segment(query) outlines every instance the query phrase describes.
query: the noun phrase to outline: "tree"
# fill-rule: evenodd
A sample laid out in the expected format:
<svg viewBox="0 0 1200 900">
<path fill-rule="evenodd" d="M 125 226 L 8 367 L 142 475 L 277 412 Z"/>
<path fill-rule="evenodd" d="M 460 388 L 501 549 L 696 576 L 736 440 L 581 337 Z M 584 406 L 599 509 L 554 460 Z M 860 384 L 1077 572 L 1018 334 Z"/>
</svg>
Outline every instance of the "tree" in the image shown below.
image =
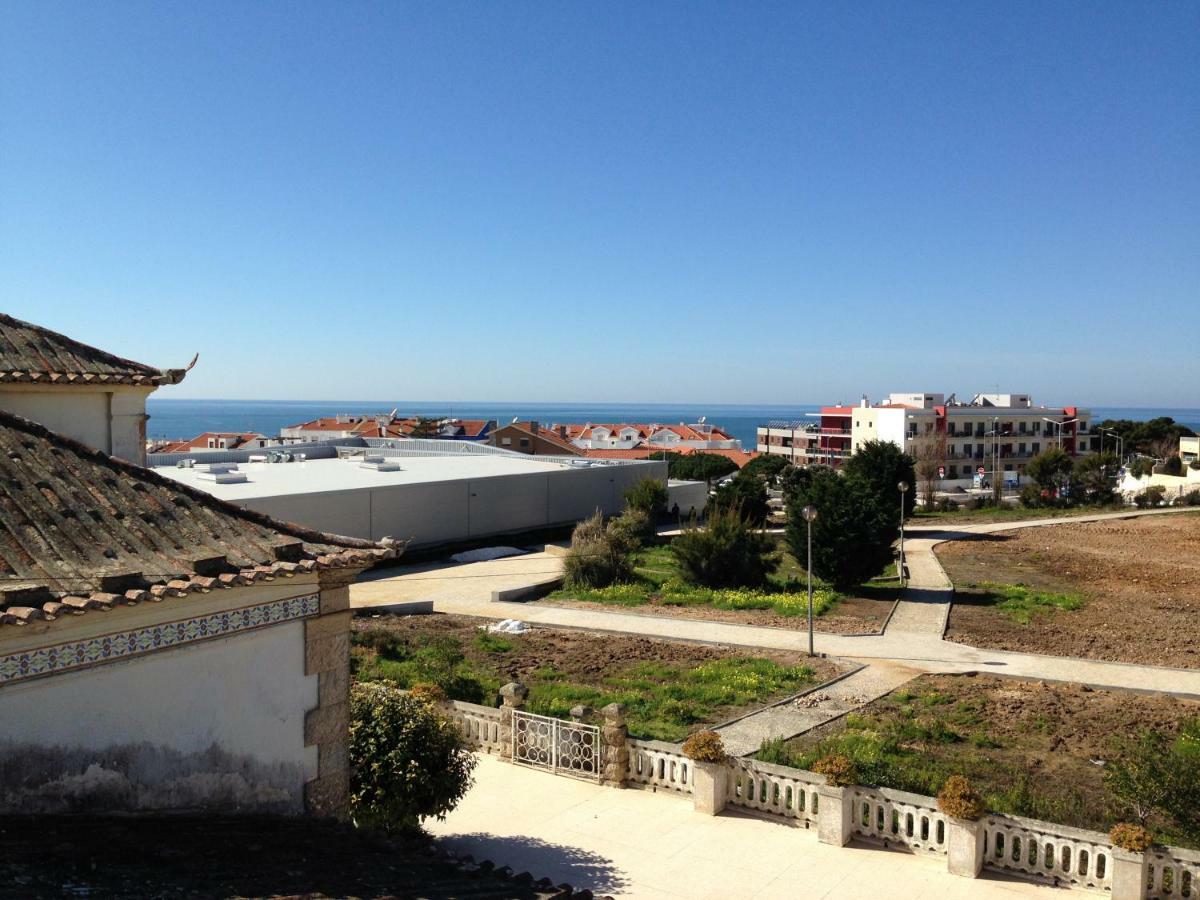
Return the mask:
<svg viewBox="0 0 1200 900">
<path fill-rule="evenodd" d="M 942 477 L 940 471 L 945 467 L 947 456 L 947 437 L 944 431 L 924 435 L 914 442 L 913 454 L 916 476 L 919 481 L 920 491 L 927 510 L 934 509 L 938 483 Z"/>
<path fill-rule="evenodd" d="M 441 434 L 441 425 L 440 420 L 434 418 L 424 417 L 418 417 L 411 430 L 409 436 L 413 438 L 438 438 Z"/>
<path fill-rule="evenodd" d="M 1179 735 L 1173 739 L 1156 730 L 1143 732 L 1135 741 L 1125 746 L 1117 759 L 1108 766 L 1105 776 L 1106 786 L 1119 798 L 1125 802 L 1140 824 L 1144 825 L 1152 815 L 1160 815 L 1192 841 L 1200 835 L 1200 720 L 1193 719 L 1182 722 Z"/>
<path fill-rule="evenodd" d="M 750 459 L 742 468 L 739 474 L 743 476 L 752 476 L 769 480 L 773 479 L 788 469 L 791 464 L 785 456 L 764 453 Z"/>
<path fill-rule="evenodd" d="M 659 519 L 666 510 L 668 502 L 668 494 L 666 486 L 660 481 L 654 478 L 646 477 L 635 483 L 623 494 L 628 507 L 644 511 L 654 520 Z"/>
<path fill-rule="evenodd" d="M 705 527 L 689 527 L 671 542 L 670 548 L 682 576 L 689 583 L 714 588 L 757 588 L 765 584 L 769 575 L 777 569 L 779 561 L 774 542 L 768 535 L 752 528 L 734 506 L 710 512 Z"/>
<path fill-rule="evenodd" d="M 1025 472 L 1043 490 L 1061 493 L 1061 491 L 1068 483 L 1073 470 L 1073 463 L 1069 454 L 1059 447 L 1052 447 L 1030 459 Z"/>
<path fill-rule="evenodd" d="M 696 453 L 685 455 L 660 451 L 648 457 L 653 460 L 667 459 L 669 478 L 683 480 L 704 481 L 709 482 L 738 471 L 736 463 L 723 455 L 707 453 Z"/>
<path fill-rule="evenodd" d="M 787 541 L 794 556 L 803 562 L 807 557 L 807 525 L 802 515 L 803 505 L 815 506 L 818 516 L 812 527 L 813 573 L 840 590 L 848 589 L 882 573 L 893 558 L 892 545 L 898 533 L 898 497 L 895 506 L 886 506 L 876 487 L 858 474 L 841 475 L 826 467 L 810 467 L 806 477 L 791 479 Z"/>
<path fill-rule="evenodd" d="M 459 729 L 440 715 L 431 703 L 413 697 L 398 689 L 380 683 L 359 683 L 352 686 L 350 700 L 349 752 L 351 775 L 351 804 L 353 817 L 357 823 L 392 831 L 416 832 L 422 819 L 433 816 L 443 820 L 470 787 L 475 759 L 465 746 Z"/>
<path fill-rule="evenodd" d="M 740 474 L 728 483 L 719 487 L 710 500 L 708 512 L 710 518 L 715 511 L 733 510 L 746 522 L 756 527 L 761 527 L 769 516 L 770 510 L 766 488 L 763 482 L 757 477 Z"/>
<path fill-rule="evenodd" d="M 846 462 L 843 468 L 846 476 L 858 476 L 864 480 L 883 508 L 888 510 L 894 521 L 899 519 L 901 496 L 897 485 L 904 481 L 910 488 L 904 495 L 904 518 L 911 516 L 915 506 L 917 482 L 914 459 L 890 441 L 871 440 L 862 444 Z"/>
<path fill-rule="evenodd" d="M 1177 447 L 1179 436 L 1194 436 L 1195 432 L 1187 426 L 1177 423 L 1170 417 L 1159 417 L 1143 422 L 1139 422 L 1126 419 L 1116 420 L 1103 420 L 1098 428 L 1116 433 L 1124 439 L 1124 454 L 1141 453 L 1154 455 L 1153 451 L 1158 443 L 1167 438 L 1171 446 Z"/>
<path fill-rule="evenodd" d="M 1074 463 L 1073 480 L 1088 501 L 1099 504 L 1111 503 L 1115 500 L 1119 463 L 1113 453 L 1087 455 Z"/>
</svg>

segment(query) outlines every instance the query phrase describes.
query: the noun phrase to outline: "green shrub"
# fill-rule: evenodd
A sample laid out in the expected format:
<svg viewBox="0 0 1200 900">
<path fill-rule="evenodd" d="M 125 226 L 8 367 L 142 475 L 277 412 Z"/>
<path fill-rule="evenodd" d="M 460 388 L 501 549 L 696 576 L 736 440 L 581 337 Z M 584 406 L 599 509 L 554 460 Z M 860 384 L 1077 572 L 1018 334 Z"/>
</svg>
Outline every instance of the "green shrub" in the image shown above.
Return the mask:
<svg viewBox="0 0 1200 900">
<path fill-rule="evenodd" d="M 1190 506 L 1200 506 L 1200 489 L 1189 491 L 1182 499 L 1183 505 Z"/>
<path fill-rule="evenodd" d="M 683 754 L 694 761 L 709 763 L 724 763 L 727 758 L 720 735 L 714 731 L 706 730 L 697 732 L 691 735 L 683 742 L 682 749 Z"/>
<path fill-rule="evenodd" d="M 673 453 L 653 453 L 649 459 L 661 459 L 665 456 L 669 463 L 668 472 L 670 478 L 684 480 L 703 481 L 710 482 L 739 470 L 737 464 L 727 457 L 717 454 L 700 452 L 684 455 Z"/>
<path fill-rule="evenodd" d="M 914 459 L 903 451 L 892 441 L 869 440 L 864 443 L 852 454 L 843 467 L 845 475 L 860 478 L 866 483 L 877 504 L 883 508 L 890 521 L 896 522 L 901 513 L 901 495 L 897 486 L 902 481 L 908 484 L 909 489 L 903 496 L 905 518 L 911 517 L 915 507 L 917 491 L 917 478 Z"/>
<path fill-rule="evenodd" d="M 362 683 L 352 686 L 349 740 L 352 815 L 357 823 L 390 831 L 416 831 L 422 819 L 433 816 L 443 820 L 469 788 L 475 760 L 464 745 L 458 728 L 441 717 L 429 703 L 382 684 Z"/>
<path fill-rule="evenodd" d="M 1133 461 L 1129 467 L 1129 471 L 1132 476 L 1136 478 L 1140 478 L 1153 474 L 1154 460 L 1146 457 L 1139 457 Z"/>
<path fill-rule="evenodd" d="M 1044 505 L 1042 494 L 1042 489 L 1035 482 L 1022 487 L 1019 497 L 1021 505 L 1026 508 L 1038 508 Z"/>
<path fill-rule="evenodd" d="M 607 587 L 615 583 L 629 580 L 634 575 L 631 554 L 632 548 L 621 533 L 605 527 L 602 515 L 598 510 L 593 516 L 577 525 L 573 533 L 571 545 L 563 560 L 564 580 L 568 588 L 586 589 Z"/>
<path fill-rule="evenodd" d="M 959 511 L 959 504 L 954 500 L 950 498 L 939 498 L 935 504 L 935 510 L 939 512 L 951 513 Z"/>
<path fill-rule="evenodd" d="M 734 587 L 761 587 L 780 564 L 773 540 L 767 535 L 750 527 L 735 508 L 718 510 L 710 514 L 704 527 L 689 527 L 671 543 L 670 548 L 682 578 L 689 583 L 713 588 Z"/>
<path fill-rule="evenodd" d="M 953 775 L 947 778 L 937 796 L 938 808 L 945 814 L 954 818 L 973 820 L 980 818 L 985 810 L 982 798 L 966 778 L 960 775 Z"/>
<path fill-rule="evenodd" d="M 630 487 L 624 494 L 624 498 L 628 507 L 643 511 L 653 520 L 657 520 L 666 512 L 668 504 L 668 494 L 666 486 L 659 480 L 648 477 L 640 480 Z"/>
<path fill-rule="evenodd" d="M 1116 823 L 1110 831 L 1110 839 L 1115 846 L 1131 852 L 1146 852 L 1153 844 L 1153 836 L 1143 825 L 1129 823 Z"/>
<path fill-rule="evenodd" d="M 1173 476 L 1181 476 L 1183 473 L 1183 467 L 1182 460 L 1177 456 L 1170 456 L 1163 462 L 1163 469 L 1165 474 Z"/>
<path fill-rule="evenodd" d="M 761 454 L 751 459 L 742 467 L 739 477 L 754 477 L 770 481 L 784 472 L 791 463 L 786 457 L 774 454 Z"/>
<path fill-rule="evenodd" d="M 654 522 L 644 510 L 629 507 L 607 525 L 607 529 L 611 537 L 633 550 L 640 549 L 654 542 L 657 536 L 657 530 Z"/>
<path fill-rule="evenodd" d="M 716 514 L 726 511 L 734 511 L 741 518 L 755 527 L 762 527 L 770 513 L 767 492 L 763 481 L 753 476 L 739 475 L 726 484 L 719 487 L 710 500 L 706 513 L 710 519 Z"/>
<path fill-rule="evenodd" d="M 855 764 L 849 757 L 839 754 L 831 754 L 816 760 L 812 768 L 812 772 L 825 776 L 827 785 L 838 787 L 850 786 L 857 783 L 857 774 Z"/>
<path fill-rule="evenodd" d="M 1150 485 L 1134 497 L 1134 503 L 1139 509 L 1152 508 L 1160 506 L 1164 500 L 1165 492 L 1165 487 L 1162 485 Z"/>
</svg>

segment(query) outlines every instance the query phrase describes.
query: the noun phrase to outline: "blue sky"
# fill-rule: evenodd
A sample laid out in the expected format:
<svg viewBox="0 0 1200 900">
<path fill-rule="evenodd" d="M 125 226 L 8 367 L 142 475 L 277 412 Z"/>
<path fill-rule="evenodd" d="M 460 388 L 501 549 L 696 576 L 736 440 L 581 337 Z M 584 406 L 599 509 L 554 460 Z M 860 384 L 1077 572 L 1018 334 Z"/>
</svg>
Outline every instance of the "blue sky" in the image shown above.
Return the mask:
<svg viewBox="0 0 1200 900">
<path fill-rule="evenodd" d="M 1200 407 L 1200 53 L 1200 3 L 797 3 L 36 3 L 0 9 L 0 291 L 7 311 L 150 363 L 178 366 L 200 351 L 199 366 L 170 396 L 323 399 L 366 396 L 472 400 L 793 403 L 899 390 L 1027 390 L 1046 402 Z"/>
</svg>

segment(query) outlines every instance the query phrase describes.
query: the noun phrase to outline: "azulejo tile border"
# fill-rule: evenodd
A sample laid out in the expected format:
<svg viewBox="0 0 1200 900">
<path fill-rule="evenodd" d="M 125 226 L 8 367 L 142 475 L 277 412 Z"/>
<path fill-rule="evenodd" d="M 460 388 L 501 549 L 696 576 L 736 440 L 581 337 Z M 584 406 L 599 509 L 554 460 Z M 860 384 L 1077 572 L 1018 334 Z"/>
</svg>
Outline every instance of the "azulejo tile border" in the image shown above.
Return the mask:
<svg viewBox="0 0 1200 900">
<path fill-rule="evenodd" d="M 0 685 L 8 683 L 144 654 L 180 645 L 319 614 L 320 610 L 320 593 L 313 593 L 234 610 L 224 611 L 179 621 L 166 623 L 0 656 Z"/>
</svg>

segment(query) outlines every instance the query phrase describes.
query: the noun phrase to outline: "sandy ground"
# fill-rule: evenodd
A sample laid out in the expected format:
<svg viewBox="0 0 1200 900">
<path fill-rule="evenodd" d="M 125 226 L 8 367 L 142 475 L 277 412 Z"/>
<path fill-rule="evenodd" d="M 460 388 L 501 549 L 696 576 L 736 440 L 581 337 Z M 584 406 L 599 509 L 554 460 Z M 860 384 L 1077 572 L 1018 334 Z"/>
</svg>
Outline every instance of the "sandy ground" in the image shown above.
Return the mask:
<svg viewBox="0 0 1200 900">
<path fill-rule="evenodd" d="M 1175 667 L 1200 668 L 1200 647 L 1195 630 L 1200 608 L 1200 514 L 1105 521 L 998 533 L 979 539 L 941 544 L 936 555 L 956 585 L 986 582 L 1017 583 L 1064 592 L 1076 592 L 1086 597 L 1086 605 L 1078 611 L 1053 611 L 1038 615 L 1027 625 L 1019 624 L 994 607 L 972 603 L 969 591 L 955 597 L 946 638 L 980 647 Z"/>
</svg>

